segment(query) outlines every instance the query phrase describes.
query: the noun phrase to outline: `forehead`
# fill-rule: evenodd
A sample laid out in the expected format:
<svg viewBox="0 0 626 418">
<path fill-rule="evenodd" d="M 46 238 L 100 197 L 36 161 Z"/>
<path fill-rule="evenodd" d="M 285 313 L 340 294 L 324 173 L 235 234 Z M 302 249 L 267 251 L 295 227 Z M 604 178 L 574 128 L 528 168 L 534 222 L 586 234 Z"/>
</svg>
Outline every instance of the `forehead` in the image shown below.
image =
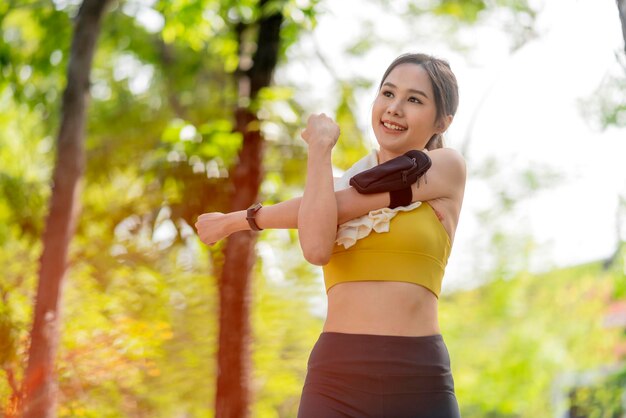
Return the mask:
<svg viewBox="0 0 626 418">
<path fill-rule="evenodd" d="M 429 76 L 425 69 L 421 65 L 410 63 L 404 63 L 397 66 L 392 70 L 384 81 L 383 84 L 387 82 L 391 83 L 400 89 L 408 90 L 409 89 L 421 90 L 428 94 L 429 97 L 432 97 L 432 84 Z"/>
</svg>

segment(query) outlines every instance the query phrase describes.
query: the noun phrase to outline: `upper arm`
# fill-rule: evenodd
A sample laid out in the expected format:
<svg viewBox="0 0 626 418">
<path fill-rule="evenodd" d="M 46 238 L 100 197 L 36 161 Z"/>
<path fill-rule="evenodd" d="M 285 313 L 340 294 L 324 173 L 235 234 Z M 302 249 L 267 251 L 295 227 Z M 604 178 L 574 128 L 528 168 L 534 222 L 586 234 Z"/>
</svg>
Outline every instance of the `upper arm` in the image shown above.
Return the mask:
<svg viewBox="0 0 626 418">
<path fill-rule="evenodd" d="M 465 185 L 466 173 L 465 161 L 460 153 L 448 148 L 428 152 L 433 164 L 424 177 L 420 179 L 419 183 L 412 186 L 413 196 L 412 201 L 428 201 L 438 199 L 448 199 L 455 202 L 459 209 L 462 202 Z M 366 214 L 372 210 L 380 209 L 388 206 L 390 202 L 388 193 L 360 194 L 352 187 L 336 192 L 338 215 L 338 225 L 355 218 Z"/>
<path fill-rule="evenodd" d="M 430 168 L 417 184 L 413 186 L 413 201 L 426 201 L 445 198 L 455 200 L 460 202 L 462 200 L 466 181 L 466 165 L 463 156 L 456 150 L 449 148 L 441 148 L 429 152 L 428 154 L 432 160 L 432 164 Z"/>
</svg>

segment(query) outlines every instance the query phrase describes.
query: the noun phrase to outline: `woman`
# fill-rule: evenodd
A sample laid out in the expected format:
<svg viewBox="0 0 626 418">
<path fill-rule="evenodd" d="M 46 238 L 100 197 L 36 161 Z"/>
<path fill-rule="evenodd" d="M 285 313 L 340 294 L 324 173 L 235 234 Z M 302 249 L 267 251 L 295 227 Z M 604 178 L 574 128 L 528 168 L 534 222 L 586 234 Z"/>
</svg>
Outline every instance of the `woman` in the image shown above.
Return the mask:
<svg viewBox="0 0 626 418">
<path fill-rule="evenodd" d="M 350 187 L 335 192 L 332 175 L 331 151 L 339 137 L 339 127 L 324 114 L 311 116 L 302 136 L 308 145 L 307 179 L 303 196 L 261 209 L 259 204 L 247 211 L 202 214 L 196 225 L 202 242 L 212 244 L 238 230 L 298 227 L 300 243 L 305 257 L 312 264 L 323 265 L 328 299 L 328 309 L 323 331 L 310 356 L 307 375 L 300 404 L 299 417 L 459 417 L 448 353 L 439 329 L 437 306 L 444 270 L 450 251 L 462 204 L 466 175 L 464 160 L 458 152 L 443 147 L 442 136 L 452 121 L 458 105 L 458 89 L 456 79 L 446 62 L 423 54 L 406 54 L 397 58 L 384 73 L 372 111 L 372 126 L 378 143 L 377 162 L 381 164 L 412 150 L 424 150 L 433 162 L 424 180 L 414 184 L 411 189 L 414 206 L 394 211 L 386 233 L 371 232 L 346 248 L 336 244 L 337 226 L 390 205 L 390 193 L 360 194 Z"/>
</svg>

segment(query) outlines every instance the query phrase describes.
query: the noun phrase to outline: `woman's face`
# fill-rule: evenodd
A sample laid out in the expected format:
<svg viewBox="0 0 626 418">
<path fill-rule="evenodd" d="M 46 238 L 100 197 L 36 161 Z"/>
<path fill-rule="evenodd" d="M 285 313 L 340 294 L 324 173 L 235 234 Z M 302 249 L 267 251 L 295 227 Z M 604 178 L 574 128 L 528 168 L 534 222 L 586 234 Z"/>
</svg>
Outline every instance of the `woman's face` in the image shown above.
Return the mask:
<svg viewBox="0 0 626 418">
<path fill-rule="evenodd" d="M 402 154 L 412 149 L 424 149 L 430 138 L 437 132 L 436 125 L 436 107 L 430 78 L 421 65 L 406 63 L 396 66 L 384 81 L 374 102 L 372 113 L 372 126 L 380 147 L 382 160 L 386 160 Z"/>
</svg>

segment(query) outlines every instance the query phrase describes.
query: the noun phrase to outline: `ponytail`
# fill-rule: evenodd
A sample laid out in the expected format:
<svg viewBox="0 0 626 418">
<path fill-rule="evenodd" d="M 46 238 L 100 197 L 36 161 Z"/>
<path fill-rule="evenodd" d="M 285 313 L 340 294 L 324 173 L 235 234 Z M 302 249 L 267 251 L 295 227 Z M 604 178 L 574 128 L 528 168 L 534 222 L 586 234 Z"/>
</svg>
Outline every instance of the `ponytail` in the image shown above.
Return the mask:
<svg viewBox="0 0 626 418">
<path fill-rule="evenodd" d="M 442 134 L 438 133 L 432 136 L 428 142 L 426 146 L 427 151 L 428 150 L 432 150 L 442 148 L 444 147 L 444 139 Z"/>
</svg>

